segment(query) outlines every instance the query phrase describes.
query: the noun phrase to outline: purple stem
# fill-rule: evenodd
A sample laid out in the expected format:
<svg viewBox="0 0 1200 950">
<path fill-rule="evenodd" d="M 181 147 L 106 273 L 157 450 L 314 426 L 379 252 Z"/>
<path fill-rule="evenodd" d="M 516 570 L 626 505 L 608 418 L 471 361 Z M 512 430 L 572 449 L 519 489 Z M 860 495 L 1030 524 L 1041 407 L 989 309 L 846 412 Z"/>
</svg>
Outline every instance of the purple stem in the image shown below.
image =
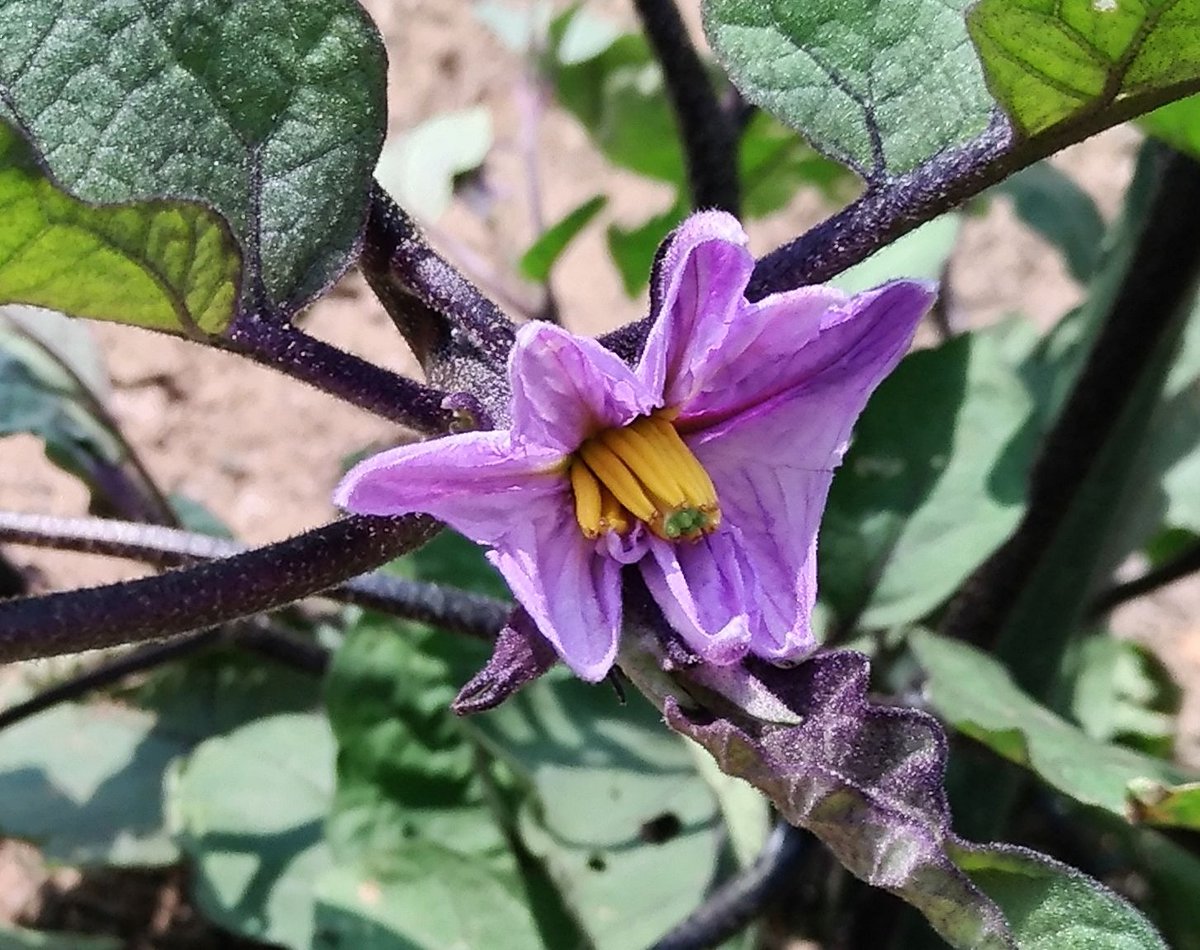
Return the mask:
<svg viewBox="0 0 1200 950">
<path fill-rule="evenodd" d="M 222 343 L 231 350 L 300 380 L 386 419 L 427 434 L 444 434 L 456 424 L 460 415 L 443 405 L 448 394 L 385 369 L 310 336 L 290 323 L 276 320 L 257 312 L 243 311 L 234 321 Z"/>
<path fill-rule="evenodd" d="M 688 34 L 687 29 L 673 0 L 633 0 L 647 37 L 661 65 L 665 84 L 680 130 L 693 208 L 717 208 L 738 215 L 740 206 L 737 153 L 738 136 L 736 127 L 717 98 L 708 72 Z"/>
<path fill-rule="evenodd" d="M 426 517 L 389 518 L 356 516 L 337 521 L 284 541 L 231 556 L 145 578 L 88 589 L 14 599 L 0 603 L 0 662 L 10 662 L 173 636 L 218 625 L 275 609 L 338 585 L 422 545 L 439 529 L 437 523 Z"/>
</svg>

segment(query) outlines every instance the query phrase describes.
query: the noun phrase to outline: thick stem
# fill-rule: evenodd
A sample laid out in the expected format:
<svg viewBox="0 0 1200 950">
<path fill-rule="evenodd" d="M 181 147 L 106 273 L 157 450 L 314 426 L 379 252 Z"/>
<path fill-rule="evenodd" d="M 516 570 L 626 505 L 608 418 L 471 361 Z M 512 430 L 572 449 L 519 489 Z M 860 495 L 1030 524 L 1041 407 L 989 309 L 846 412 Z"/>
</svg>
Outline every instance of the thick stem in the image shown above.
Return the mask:
<svg viewBox="0 0 1200 950">
<path fill-rule="evenodd" d="M 653 945 L 652 950 L 702 950 L 720 945 L 741 931 L 763 912 L 785 889 L 795 885 L 795 873 L 810 851 L 814 840 L 812 834 L 781 821 L 774 829 L 762 851 L 752 865 L 717 889 L 681 923 Z"/>
<path fill-rule="evenodd" d="M 248 550 L 238 542 L 175 529 L 97 518 L 69 518 L 0 511 L 0 541 L 99 555 L 125 558 L 163 567 L 236 556 Z M 353 578 L 317 595 L 341 603 L 354 604 L 398 617 L 430 623 L 447 630 L 491 642 L 507 620 L 511 605 L 501 600 L 435 584 L 412 581 L 379 571 Z"/>
<path fill-rule="evenodd" d="M 386 419 L 427 434 L 444 434 L 457 422 L 458 415 L 444 404 L 448 394 L 392 372 L 312 337 L 290 323 L 279 321 L 261 313 L 244 311 L 237 317 L 222 343 L 227 348 L 287 374 Z"/>
<path fill-rule="evenodd" d="M 737 153 L 738 143 L 737 129 L 717 98 L 708 72 L 688 34 L 687 29 L 673 0 L 633 0 L 648 39 L 661 65 L 666 87 L 678 123 L 683 146 L 693 207 L 722 209 L 738 216 L 740 207 Z"/>
<path fill-rule="evenodd" d="M 423 351 L 441 344 L 443 337 L 459 337 L 499 372 L 506 366 L 516 329 L 502 311 L 425 241 L 416 224 L 377 183 L 372 190 L 360 266 L 369 283 L 424 363 Z"/>
<path fill-rule="evenodd" d="M 943 633 L 978 644 L 993 645 L 1023 590 L 1042 567 L 1043 553 L 1050 546 L 1085 481 L 1089 477 L 1159 343 L 1194 294 L 1200 262 L 1200 166 L 1188 157 L 1164 149 L 1159 180 L 1125 276 L 1084 366 L 1055 425 L 1048 434 L 1030 477 L 1029 502 L 1023 519 L 1009 539 L 970 577 L 943 619 Z"/>
<path fill-rule="evenodd" d="M 285 541 L 224 558 L 146 578 L 82 590 L 14 599 L 0 603 L 0 663 L 163 638 L 203 629 L 275 609 L 336 586 L 420 546 L 437 531 L 437 523 L 422 515 L 397 518 L 355 516 L 326 525 Z"/>
</svg>

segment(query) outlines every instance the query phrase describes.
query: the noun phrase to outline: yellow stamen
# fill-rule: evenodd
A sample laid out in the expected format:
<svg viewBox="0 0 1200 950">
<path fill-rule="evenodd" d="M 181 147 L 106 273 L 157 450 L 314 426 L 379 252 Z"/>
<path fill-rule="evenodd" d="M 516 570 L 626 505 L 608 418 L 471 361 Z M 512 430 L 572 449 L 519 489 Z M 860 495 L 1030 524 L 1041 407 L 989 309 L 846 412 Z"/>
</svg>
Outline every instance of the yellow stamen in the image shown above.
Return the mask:
<svg viewBox="0 0 1200 950">
<path fill-rule="evenodd" d="M 673 466 L 664 460 L 654 439 L 631 425 L 623 428 L 607 430 L 599 435 L 605 446 L 612 450 L 638 479 L 658 507 L 678 508 L 687 504 L 688 500 L 682 487 L 672 471 Z"/>
<path fill-rule="evenodd" d="M 665 418 L 657 414 L 635 420 L 632 427 L 644 432 L 653 433 L 655 448 L 660 457 L 674 470 L 690 505 L 704 509 L 715 509 L 717 504 L 716 490 L 706 470 L 688 447 L 673 425 Z"/>
<path fill-rule="evenodd" d="M 597 439 L 589 439 L 580 448 L 579 452 L 586 464 L 600 481 L 633 516 L 648 523 L 655 517 L 656 507 L 647 495 L 639 481 L 616 454 Z"/>
<path fill-rule="evenodd" d="M 576 458 L 570 465 L 569 474 L 574 494 L 576 518 L 585 536 L 592 538 L 599 536 L 604 525 L 605 515 L 600 483 L 584 463 Z"/>
<path fill-rule="evenodd" d="M 628 512 L 624 509 L 611 492 L 601 488 L 601 509 L 600 522 L 602 531 L 610 531 L 622 534 L 629 530 L 630 526 Z"/>
</svg>

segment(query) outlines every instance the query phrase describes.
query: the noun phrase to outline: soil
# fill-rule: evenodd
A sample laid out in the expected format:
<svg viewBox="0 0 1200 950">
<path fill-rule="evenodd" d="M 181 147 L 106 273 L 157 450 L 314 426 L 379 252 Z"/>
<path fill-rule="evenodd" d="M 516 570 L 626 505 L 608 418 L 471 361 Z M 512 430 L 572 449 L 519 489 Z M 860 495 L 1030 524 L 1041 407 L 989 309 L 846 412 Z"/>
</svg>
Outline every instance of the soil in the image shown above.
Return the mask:
<svg viewBox="0 0 1200 950">
<path fill-rule="evenodd" d="M 397 440 L 397 428 L 278 374 L 193 344 L 129 327 L 101 324 L 93 328 L 114 379 L 111 408 L 148 468 L 164 489 L 200 501 L 242 538 L 255 543 L 279 539 L 327 520 L 334 514 L 328 496 L 346 455 Z M 583 129 L 561 110 L 546 111 L 537 133 L 542 203 L 540 215 L 530 211 L 515 92 L 523 81 L 521 62 L 473 18 L 468 3 L 365 0 L 390 50 L 389 119 L 393 133 L 444 110 L 485 103 L 492 110 L 497 138 L 483 177 L 493 205 L 483 217 L 459 200 L 432 230 L 433 240 L 491 290 L 532 239 L 537 218 L 551 222 L 599 191 L 611 197 L 601 220 L 633 225 L 671 201 L 667 190 L 612 168 L 590 147 Z M 44 868 L 32 848 L 12 842 L 0 844 L 0 919 L 121 934 L 131 947 L 197 948 L 235 945 L 200 925 L 189 910 L 177 874 L 88 877 Z M 1046 327 L 1079 300 L 1080 292 L 1050 248 L 1018 222 L 1004 199 L 967 223 L 949 273 L 955 307 L 964 324 L 979 325 L 1016 311 Z M 1189 691 L 1181 747 L 1189 759 L 1200 759 L 1200 638 L 1195 636 L 1197 585 L 1183 584 L 1117 615 L 1117 628 L 1154 646 Z M 602 227 L 594 225 L 566 252 L 554 274 L 553 289 L 563 320 L 572 329 L 595 333 L 643 315 L 647 301 L 627 299 L 607 258 Z M 416 372 L 411 356 L 359 276 L 350 274 L 305 317 L 307 330 L 343 348 L 406 372 Z M 79 485 L 47 463 L 34 439 L 17 437 L 0 444 L 0 508 L 63 514 L 84 514 L 87 500 Z M 1113 217 L 1130 174 L 1138 134 L 1122 127 L 1073 148 L 1055 159 L 1094 196 L 1105 214 Z M 131 567 L 78 556 L 10 547 L 8 555 L 44 589 L 58 589 L 130 576 Z M 750 227 L 752 246 L 759 254 L 802 231 L 830 210 L 808 194 L 785 211 Z M 537 289 L 505 277 L 506 296 L 537 305 Z M 628 5 L 614 1 L 591 6 L 632 26 Z M 695 27 L 697 2 L 684 2 Z"/>
</svg>

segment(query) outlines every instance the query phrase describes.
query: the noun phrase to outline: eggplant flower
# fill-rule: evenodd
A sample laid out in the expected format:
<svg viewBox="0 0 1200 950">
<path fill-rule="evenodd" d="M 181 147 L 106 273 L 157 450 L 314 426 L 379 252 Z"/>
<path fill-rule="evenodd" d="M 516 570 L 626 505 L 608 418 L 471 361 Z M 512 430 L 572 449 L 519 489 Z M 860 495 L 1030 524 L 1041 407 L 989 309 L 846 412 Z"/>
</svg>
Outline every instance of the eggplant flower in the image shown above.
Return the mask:
<svg viewBox="0 0 1200 950">
<path fill-rule="evenodd" d="M 711 664 L 732 665 L 749 652 L 778 663 L 800 659 L 815 647 L 809 621 L 816 594 L 816 538 L 834 468 L 842 458 L 854 423 L 871 392 L 908 349 L 916 324 L 934 299 L 931 285 L 901 280 L 854 297 L 825 286 L 806 287 L 751 302 L 743 296 L 754 262 L 737 219 L 718 211 L 693 215 L 676 230 L 656 265 L 651 328 L 635 367 L 594 341 L 541 321 L 521 326 L 508 364 L 512 393 L 510 429 L 456 434 L 383 452 L 358 464 L 336 489 L 336 504 L 355 513 L 381 515 L 428 513 L 482 545 L 540 631 L 578 677 L 597 682 L 614 665 L 622 621 L 621 570 L 635 564 L 670 625 L 692 651 Z"/>
</svg>

